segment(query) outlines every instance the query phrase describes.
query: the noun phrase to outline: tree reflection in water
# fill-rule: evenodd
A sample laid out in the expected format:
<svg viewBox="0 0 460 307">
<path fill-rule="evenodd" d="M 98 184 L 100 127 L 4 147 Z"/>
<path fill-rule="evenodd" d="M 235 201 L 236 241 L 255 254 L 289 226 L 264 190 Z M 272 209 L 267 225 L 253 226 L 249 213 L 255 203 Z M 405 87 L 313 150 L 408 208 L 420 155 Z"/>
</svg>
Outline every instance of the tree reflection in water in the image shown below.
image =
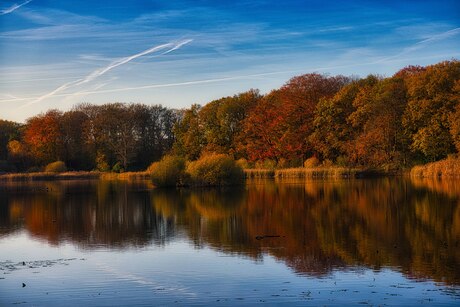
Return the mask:
<svg viewBox="0 0 460 307">
<path fill-rule="evenodd" d="M 245 187 L 218 189 L 179 190 L 153 189 L 145 182 L 132 183 L 111 181 L 77 182 L 62 182 L 17 184 L 1 187 L 0 214 L 0 235 L 5 236 L 23 228 L 36 238 L 55 244 L 70 242 L 84 248 L 106 247 L 119 249 L 143 247 L 152 244 L 162 245 L 177 238 L 187 239 L 198 248 L 208 246 L 219 251 L 251 258 L 260 261 L 264 254 L 269 254 L 284 262 L 299 274 L 322 276 L 336 269 L 367 267 L 377 270 L 385 266 L 400 271 L 410 278 L 431 279 L 450 284 L 460 284 L 460 184 L 452 181 L 424 180 L 411 180 L 399 178 L 372 180 L 353 180 L 286 182 L 251 182 Z"/>
</svg>

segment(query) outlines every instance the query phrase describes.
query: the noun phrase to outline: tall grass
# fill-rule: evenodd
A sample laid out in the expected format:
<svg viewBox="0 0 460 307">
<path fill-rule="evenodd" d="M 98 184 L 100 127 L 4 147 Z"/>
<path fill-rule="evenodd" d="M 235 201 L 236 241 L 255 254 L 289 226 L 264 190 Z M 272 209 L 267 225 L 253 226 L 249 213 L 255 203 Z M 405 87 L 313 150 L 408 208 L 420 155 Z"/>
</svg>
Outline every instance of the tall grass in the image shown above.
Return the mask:
<svg viewBox="0 0 460 307">
<path fill-rule="evenodd" d="M 410 175 L 413 177 L 436 178 L 460 178 L 460 157 L 449 157 L 449 158 L 439 161 L 423 165 L 415 166 L 411 169 Z"/>
<path fill-rule="evenodd" d="M 95 179 L 112 180 L 146 180 L 150 179 L 151 174 L 147 172 L 136 172 L 114 173 L 105 173 L 94 171 L 90 172 L 80 171 L 74 171 L 70 172 L 59 173 L 45 172 L 17 173 L 0 175 L 0 182 L 14 182 L 37 181 L 65 180 L 91 180 Z"/>
<path fill-rule="evenodd" d="M 245 178 L 250 179 L 270 179 L 275 177 L 275 170 L 269 169 L 244 169 L 244 172 Z"/>
<path fill-rule="evenodd" d="M 316 167 L 312 168 L 295 168 L 276 170 L 275 173 L 275 178 L 285 179 L 302 178 L 356 178 L 367 177 L 377 175 L 377 172 L 365 169 L 354 168 L 336 167 Z"/>
<path fill-rule="evenodd" d="M 20 173 L 0 175 L 0 181 L 9 181 L 13 182 L 18 181 L 16 182 L 25 181 L 36 181 L 57 180 L 73 180 L 82 179 L 86 180 L 93 179 L 99 179 L 102 173 L 96 172 L 67 172 L 61 173 L 39 172 L 33 173 Z"/>
<path fill-rule="evenodd" d="M 358 178 L 375 176 L 383 173 L 375 170 L 356 168 L 351 168 L 331 166 L 332 167 L 320 167 L 306 168 L 304 167 L 272 170 L 266 169 L 245 169 L 244 172 L 247 179 L 265 179 L 269 178 L 286 179 L 320 178 Z"/>
<path fill-rule="evenodd" d="M 146 172 L 128 172 L 120 173 L 109 172 L 105 173 L 100 173 L 100 178 L 104 180 L 125 180 L 129 181 L 134 180 L 146 180 L 150 179 L 151 175 L 150 173 Z"/>
</svg>

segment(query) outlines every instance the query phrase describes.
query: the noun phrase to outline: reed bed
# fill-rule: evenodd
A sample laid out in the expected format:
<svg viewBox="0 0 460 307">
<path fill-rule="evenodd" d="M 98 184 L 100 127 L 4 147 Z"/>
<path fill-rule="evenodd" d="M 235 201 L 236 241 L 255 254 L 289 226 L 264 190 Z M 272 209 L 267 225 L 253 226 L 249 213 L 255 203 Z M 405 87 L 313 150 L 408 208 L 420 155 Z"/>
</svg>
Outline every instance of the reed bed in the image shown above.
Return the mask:
<svg viewBox="0 0 460 307">
<path fill-rule="evenodd" d="M 114 180 L 146 180 L 150 179 L 150 173 L 146 172 L 136 172 L 116 173 L 112 173 L 90 172 L 78 171 L 80 172 L 70 172 L 58 173 L 46 172 L 24 173 L 20 173 L 8 174 L 0 175 L 0 182 L 14 182 L 37 181 L 69 180 L 91 180 L 95 179 Z"/>
<path fill-rule="evenodd" d="M 144 172 L 134 172 L 114 173 L 101 173 L 101 174 L 100 178 L 106 180 L 129 180 L 127 181 L 136 180 L 147 180 L 151 179 L 151 173 L 143 171 Z"/>
<path fill-rule="evenodd" d="M 271 179 L 275 177 L 275 170 L 269 169 L 244 169 L 245 178 L 248 179 Z"/>
<path fill-rule="evenodd" d="M 411 177 L 432 178 L 460 178 L 460 158 L 455 158 L 451 157 L 443 160 L 422 165 L 415 166 L 412 168 L 410 173 Z"/>
<path fill-rule="evenodd" d="M 377 172 L 365 169 L 352 168 L 338 167 L 319 167 L 315 168 L 292 168 L 286 169 L 276 170 L 275 174 L 275 178 L 279 179 L 310 178 L 320 178 L 318 179 L 327 178 L 359 178 L 372 176 L 378 174 Z"/>
<path fill-rule="evenodd" d="M 35 181 L 58 180 L 83 180 L 96 179 L 100 178 L 101 173 L 97 172 L 66 172 L 62 173 L 40 172 L 33 173 L 20 173 L 8 174 L 0 175 L 0 181 L 9 181 L 13 182 L 20 181 Z"/>
<path fill-rule="evenodd" d="M 293 168 L 273 170 L 267 169 L 245 169 L 244 171 L 247 179 L 269 179 L 273 178 L 280 179 L 292 179 L 315 178 L 357 178 L 377 176 L 383 174 L 383 172 L 368 169 L 337 167 L 326 167 L 304 168 L 301 167 L 297 168 Z"/>
</svg>

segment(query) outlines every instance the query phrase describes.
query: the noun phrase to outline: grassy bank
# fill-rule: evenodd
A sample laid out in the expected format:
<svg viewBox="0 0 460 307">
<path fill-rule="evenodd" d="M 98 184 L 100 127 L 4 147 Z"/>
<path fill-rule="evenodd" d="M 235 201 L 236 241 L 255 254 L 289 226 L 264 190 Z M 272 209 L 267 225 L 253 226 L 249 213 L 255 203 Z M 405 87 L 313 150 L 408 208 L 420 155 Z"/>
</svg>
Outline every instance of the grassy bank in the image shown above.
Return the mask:
<svg viewBox="0 0 460 307">
<path fill-rule="evenodd" d="M 273 170 L 261 169 L 248 169 L 244 170 L 246 178 L 253 179 L 271 178 L 286 179 L 320 178 L 364 178 L 382 175 L 389 175 L 389 173 L 382 171 L 368 169 L 356 168 L 334 167 L 316 167 L 314 168 L 293 168 Z"/>
<path fill-rule="evenodd" d="M 412 168 L 410 173 L 411 177 L 430 178 L 460 178 L 460 157 L 451 157 L 446 159 L 439 161 L 422 165 L 416 166 Z"/>
</svg>

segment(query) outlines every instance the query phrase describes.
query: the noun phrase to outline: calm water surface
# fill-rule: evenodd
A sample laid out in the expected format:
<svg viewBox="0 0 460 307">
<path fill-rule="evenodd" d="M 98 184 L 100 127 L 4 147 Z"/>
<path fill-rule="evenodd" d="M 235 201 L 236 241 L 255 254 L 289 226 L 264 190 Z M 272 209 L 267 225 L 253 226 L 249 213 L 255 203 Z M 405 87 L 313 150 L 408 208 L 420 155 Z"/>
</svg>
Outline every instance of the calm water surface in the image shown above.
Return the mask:
<svg viewBox="0 0 460 307">
<path fill-rule="evenodd" d="M 50 306 L 61 305 L 248 305 L 255 303 L 305 305 L 354 305 L 361 304 L 384 305 L 460 305 L 460 183 L 455 181 L 414 180 L 394 178 L 374 180 L 313 180 L 288 182 L 258 181 L 248 183 L 245 187 L 223 189 L 179 190 L 154 189 L 147 182 L 79 181 L 0 184 L 0 305 Z"/>
</svg>

